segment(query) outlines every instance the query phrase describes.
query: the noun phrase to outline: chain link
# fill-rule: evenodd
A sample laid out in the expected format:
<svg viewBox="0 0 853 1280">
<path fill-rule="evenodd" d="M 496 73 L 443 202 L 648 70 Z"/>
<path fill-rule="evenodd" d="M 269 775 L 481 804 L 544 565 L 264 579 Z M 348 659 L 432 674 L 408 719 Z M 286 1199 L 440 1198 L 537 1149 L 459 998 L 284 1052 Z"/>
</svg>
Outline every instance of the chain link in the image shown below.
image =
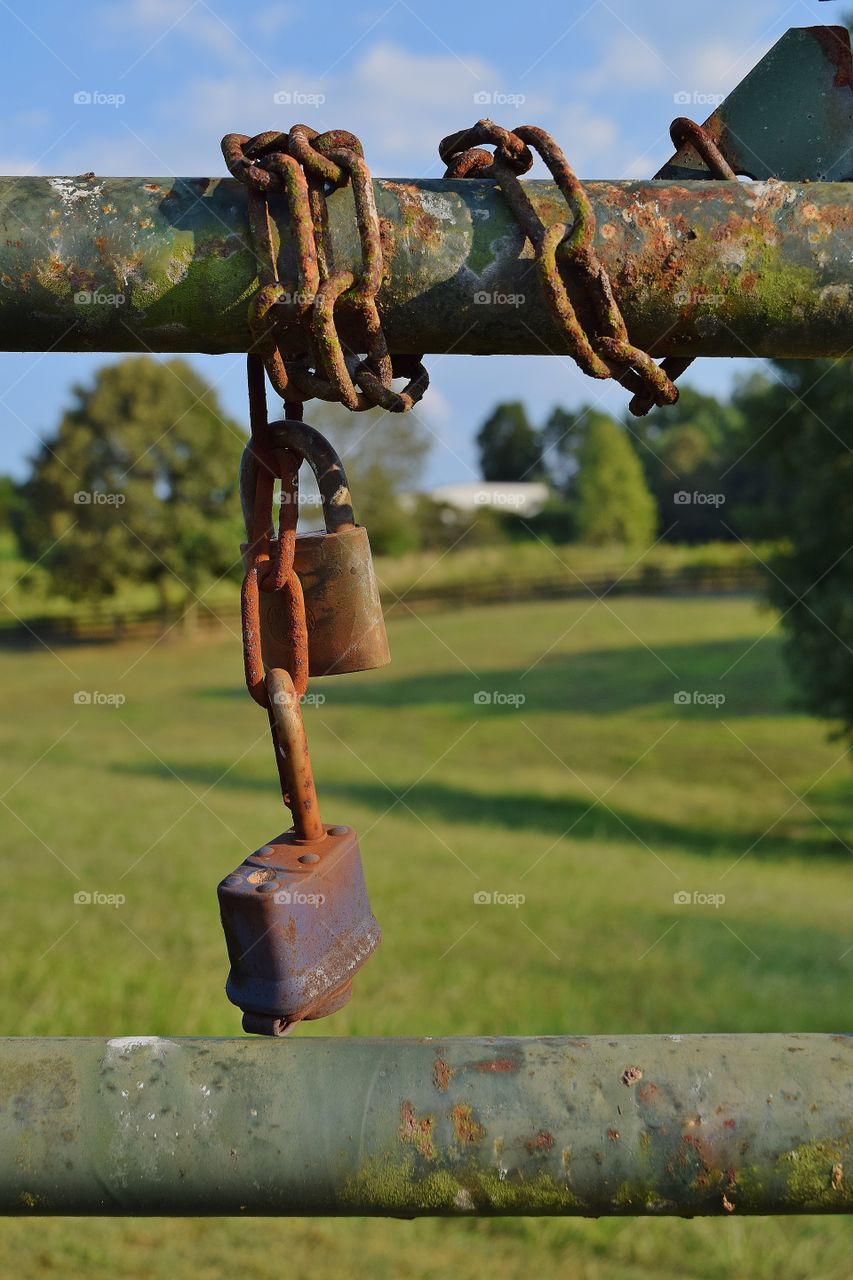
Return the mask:
<svg viewBox="0 0 853 1280">
<path fill-rule="evenodd" d="M 301 460 L 290 450 L 272 448 L 269 439 L 263 363 L 257 354 L 249 354 L 247 362 L 251 431 L 251 439 L 243 453 L 240 482 L 241 496 L 248 496 L 244 511 L 249 541 L 246 570 L 241 588 L 241 616 L 245 683 L 252 698 L 267 711 L 282 797 L 286 806 L 292 810 L 292 798 L 276 720 L 277 709 L 272 705 L 262 651 L 260 592 L 272 590 L 283 593 L 291 664 L 287 674 L 292 682 L 293 696 L 298 700 L 306 693 L 308 681 L 308 629 L 302 587 L 294 568 L 298 504 L 298 471 Z M 276 479 L 280 482 L 279 520 L 274 555 L 272 509 Z"/>
<path fill-rule="evenodd" d="M 292 658 L 289 674 L 299 697 L 306 692 L 308 680 L 308 634 L 302 586 L 294 568 L 298 506 L 298 471 L 301 460 L 290 450 L 272 448 L 266 436 L 268 430 L 263 367 L 257 354 L 247 357 L 252 438 L 244 454 L 241 488 L 252 495 L 251 509 L 246 513 L 249 532 L 248 567 L 244 577 L 241 598 L 244 662 L 247 687 L 254 701 L 268 708 L 260 635 L 260 592 L 264 590 L 282 592 L 285 598 L 289 645 Z M 273 493 L 276 479 L 281 486 L 277 537 L 273 556 L 272 522 Z"/>
<path fill-rule="evenodd" d="M 356 413 L 374 407 L 404 413 L 421 399 L 430 382 L 421 357 L 389 354 L 376 300 L 383 278 L 382 238 L 371 178 L 358 137 L 342 129 L 320 133 L 299 123 L 286 132 L 267 131 L 252 137 L 231 133 L 222 140 L 222 152 L 231 174 L 248 187 L 250 237 L 258 262 L 258 288 L 250 305 L 249 324 L 254 350 L 260 354 L 273 387 L 285 402 L 288 418 L 301 417 L 301 405 L 310 397 L 341 403 Z M 637 416 L 678 399 L 675 380 L 693 361 L 669 356 L 660 363 L 630 341 L 610 280 L 594 249 L 595 218 L 588 195 L 554 139 L 545 130 L 525 125 L 510 131 L 485 118 L 472 127 L 445 138 L 439 148 L 449 178 L 495 178 L 516 219 L 534 247 L 536 274 L 548 305 L 579 368 L 596 379 L 614 378 L 633 393 L 629 408 Z M 361 271 L 329 271 L 327 255 L 327 194 L 348 184 L 352 188 L 362 261 Z M 544 226 L 519 178 L 532 167 L 534 150 L 544 160 L 569 208 L 572 222 Z M 715 179 L 730 180 L 737 178 L 722 152 L 701 125 L 681 116 L 670 127 L 675 146 L 692 145 Z M 271 192 L 285 194 L 296 253 L 296 280 L 289 285 L 279 278 L 277 234 L 267 203 Z M 336 321 L 341 310 L 357 320 L 362 355 L 343 345 Z M 581 287 L 589 319 L 584 323 L 577 314 L 567 283 Z M 402 392 L 391 387 L 395 378 L 408 379 Z"/>
<path fill-rule="evenodd" d="M 686 117 L 678 117 L 670 125 L 670 135 L 674 145 L 679 151 L 686 143 L 692 145 L 709 170 L 709 179 L 737 180 L 737 175 L 731 167 L 719 147 L 710 137 L 704 127 Z M 674 383 L 692 364 L 694 359 L 688 357 L 665 357 L 660 366 Z M 653 401 L 648 396 L 636 396 L 632 402 L 631 411 L 637 416 L 644 416 L 653 406 Z M 661 177 L 660 172 L 655 177 Z"/>
<path fill-rule="evenodd" d="M 240 469 L 249 544 L 241 601 L 245 680 L 252 698 L 268 711 L 284 801 L 291 805 L 261 647 L 260 591 L 281 592 L 291 662 L 288 674 L 297 700 L 305 694 L 308 682 L 308 633 L 302 586 L 294 568 L 298 514 L 298 474 L 301 457 L 290 448 L 275 447 L 268 423 L 264 370 L 285 404 L 286 419 L 300 422 L 306 398 L 338 401 L 354 412 L 378 406 L 392 412 L 406 412 L 421 398 L 430 382 L 420 356 L 390 356 L 376 300 L 383 278 L 382 238 L 372 181 L 358 138 L 340 129 L 322 134 L 297 124 L 287 133 L 270 131 L 251 137 L 230 133 L 221 142 L 228 170 L 247 187 L 250 236 L 258 264 L 258 287 L 248 310 L 253 346 L 247 362 L 251 435 Z M 449 178 L 495 178 L 517 222 L 533 246 L 539 286 L 579 368 L 596 379 L 614 378 L 634 393 L 629 407 L 637 416 L 678 399 L 674 380 L 692 361 L 671 357 L 659 364 L 631 342 L 607 273 L 594 250 L 595 217 L 587 192 L 551 135 L 535 126 L 520 126 L 510 131 L 485 118 L 471 128 L 446 137 L 438 147 Z M 361 272 L 328 270 L 326 194 L 348 184 L 352 189 L 362 262 Z M 544 226 L 520 179 L 532 167 L 534 150 L 546 164 L 569 209 L 572 221 Z M 728 180 L 736 177 L 716 144 L 698 124 L 681 117 L 670 128 L 676 147 L 691 143 L 714 176 Z M 290 287 L 279 277 L 277 234 L 267 200 L 271 193 L 285 194 L 296 252 L 296 280 Z M 363 356 L 344 348 L 337 330 L 336 313 L 344 308 L 357 315 Z M 592 324 L 580 322 L 565 280 L 581 287 Z M 277 539 L 273 534 L 272 508 L 276 480 L 281 485 Z M 402 393 L 390 386 L 395 377 L 408 378 Z M 307 354 L 284 355 L 307 344 Z"/>
<path fill-rule="evenodd" d="M 495 178 L 515 218 L 534 248 L 536 270 L 542 292 L 576 362 L 585 373 L 597 379 L 614 378 L 635 394 L 632 406 L 641 396 L 657 406 L 675 403 L 679 393 L 665 371 L 646 353 L 631 343 L 607 273 L 594 250 L 595 217 L 588 195 L 554 139 L 545 130 L 532 126 L 520 126 L 510 132 L 485 118 L 469 129 L 446 137 L 439 146 L 439 154 L 447 166 L 447 177 L 490 177 Z M 572 215 L 571 224 L 544 225 L 519 178 L 532 167 L 534 149 L 545 162 Z M 565 281 L 570 278 L 582 288 L 593 324 L 586 326 L 578 318 Z M 494 155 L 479 148 L 484 143 L 494 145 Z"/>
<path fill-rule="evenodd" d="M 704 127 L 686 117 L 677 117 L 670 126 L 670 134 L 672 142 L 678 150 L 688 144 L 692 145 L 708 168 L 710 178 L 722 180 L 737 180 L 737 176 L 719 146 L 710 136 Z"/>
<path fill-rule="evenodd" d="M 339 402 L 356 412 L 380 406 L 390 412 L 407 412 L 423 397 L 430 380 L 420 357 L 393 357 L 388 350 L 376 301 L 382 282 L 384 266 L 380 221 L 375 203 L 372 179 L 357 136 L 339 129 L 320 134 L 306 125 L 294 125 L 288 133 L 269 131 L 254 137 L 232 133 L 222 139 L 222 152 L 230 173 L 248 188 L 250 237 L 258 262 L 258 288 L 250 304 L 249 325 L 254 350 L 260 354 L 272 385 L 285 402 L 289 419 L 299 415 L 299 407 L 309 397 Z M 347 184 L 352 188 L 362 261 L 361 272 L 330 271 L 326 252 L 327 224 L 326 194 Z M 296 251 L 296 280 L 291 287 L 279 278 L 275 228 L 269 213 L 268 195 L 277 192 L 285 194 Z M 336 314 L 341 308 L 357 318 L 363 356 L 345 347 L 338 334 Z M 407 377 L 407 386 L 399 392 L 390 385 L 396 377 Z M 285 351 L 307 344 L 307 354 L 286 356 Z"/>
</svg>

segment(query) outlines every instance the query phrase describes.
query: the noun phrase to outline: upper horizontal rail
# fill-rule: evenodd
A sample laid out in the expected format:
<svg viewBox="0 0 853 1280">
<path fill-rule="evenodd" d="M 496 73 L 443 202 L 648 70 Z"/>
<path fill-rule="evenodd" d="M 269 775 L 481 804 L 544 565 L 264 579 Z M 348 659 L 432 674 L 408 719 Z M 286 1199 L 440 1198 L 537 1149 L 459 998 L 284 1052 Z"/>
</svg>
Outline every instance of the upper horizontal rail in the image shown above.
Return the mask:
<svg viewBox="0 0 853 1280">
<path fill-rule="evenodd" d="M 247 303 L 256 283 L 256 264 L 249 248 L 245 188 L 230 179 L 105 178 L 100 177 L 0 177 L 0 350 L 245 351 L 248 344 Z M 849 183 L 591 182 L 587 184 L 597 221 L 596 245 L 634 342 L 658 355 L 834 356 L 847 353 L 853 328 L 853 194 Z M 493 181 L 375 181 L 376 200 L 383 223 L 386 275 L 378 300 L 390 348 L 398 353 L 551 353 L 565 350 L 536 283 L 530 251 Z M 328 197 L 330 259 L 339 269 L 358 268 L 359 251 L 350 190 L 343 189 Z M 566 221 L 567 208 L 550 180 L 526 184 L 543 222 Z M 294 255 L 284 196 L 271 196 L 271 208 L 281 232 L 281 278 L 293 279 Z M 359 347 L 342 314 L 340 329 Z"/>
</svg>

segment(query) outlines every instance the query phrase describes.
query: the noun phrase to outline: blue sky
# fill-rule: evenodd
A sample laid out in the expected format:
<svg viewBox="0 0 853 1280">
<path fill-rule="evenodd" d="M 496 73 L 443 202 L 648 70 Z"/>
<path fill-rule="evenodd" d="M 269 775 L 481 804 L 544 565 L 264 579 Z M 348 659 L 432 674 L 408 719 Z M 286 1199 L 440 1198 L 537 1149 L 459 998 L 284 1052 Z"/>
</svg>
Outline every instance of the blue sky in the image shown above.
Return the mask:
<svg viewBox="0 0 853 1280">
<path fill-rule="evenodd" d="M 578 3 L 470 4 L 401 0 L 369 7 L 338 0 L 303 5 L 232 0 L 122 0 L 120 4 L 0 1 L 3 60 L 0 174 L 216 175 L 224 172 L 218 140 L 225 131 L 254 132 L 303 120 L 320 129 L 343 126 L 361 135 L 374 174 L 389 177 L 441 176 L 436 147 L 440 137 L 488 113 L 504 124 L 539 123 L 554 132 L 581 177 L 649 177 L 669 154 L 668 124 L 676 113 L 703 119 L 712 108 L 703 104 L 736 85 L 788 27 L 842 21 L 843 3 L 716 0 L 690 4 L 649 0 L 585 0 Z M 589 383 L 567 358 L 431 358 L 432 384 L 420 416 L 434 438 L 427 481 L 436 483 L 474 478 L 473 434 L 496 398 L 523 398 L 538 421 L 557 403 L 572 407 L 590 399 L 621 412 L 626 398 L 620 387 Z M 108 355 L 0 353 L 0 469 L 21 475 L 39 436 L 54 428 L 73 383 L 87 380 Z M 217 387 L 228 413 L 246 419 L 242 357 L 197 357 L 191 359 Z M 684 380 L 704 388 L 725 392 L 743 361 L 703 361 Z M 122 101 L 75 103 L 79 94 Z M 696 106 L 676 105 L 676 96 L 687 93 Z M 286 93 L 298 107 L 275 102 Z"/>
</svg>

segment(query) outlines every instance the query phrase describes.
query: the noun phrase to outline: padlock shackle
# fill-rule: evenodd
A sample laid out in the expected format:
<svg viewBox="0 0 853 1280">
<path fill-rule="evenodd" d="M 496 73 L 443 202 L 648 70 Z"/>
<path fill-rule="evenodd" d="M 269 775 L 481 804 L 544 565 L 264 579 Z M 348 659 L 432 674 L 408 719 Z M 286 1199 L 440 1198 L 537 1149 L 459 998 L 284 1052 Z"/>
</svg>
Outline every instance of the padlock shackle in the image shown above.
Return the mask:
<svg viewBox="0 0 853 1280">
<path fill-rule="evenodd" d="M 246 531 L 247 542 L 251 543 L 253 539 L 253 528 L 255 516 L 255 505 L 258 473 L 260 464 L 250 442 L 244 447 L 240 461 L 238 479 L 242 515 Z M 267 536 L 272 537 L 274 533 L 274 528 L 270 517 Z"/>
<path fill-rule="evenodd" d="M 292 814 L 295 834 L 300 840 L 315 841 L 323 839 L 326 833 L 320 817 L 306 735 L 300 708 L 299 698 L 290 675 L 282 668 L 272 668 L 266 675 L 266 687 L 269 703 L 269 714 L 282 777 L 286 785 L 288 806 Z"/>
<path fill-rule="evenodd" d="M 326 531 L 332 534 L 356 525 L 346 474 L 341 459 L 332 445 L 318 430 L 298 419 L 286 419 L 268 424 L 269 442 L 271 448 L 291 450 L 308 463 L 315 476 L 321 496 Z"/>
</svg>

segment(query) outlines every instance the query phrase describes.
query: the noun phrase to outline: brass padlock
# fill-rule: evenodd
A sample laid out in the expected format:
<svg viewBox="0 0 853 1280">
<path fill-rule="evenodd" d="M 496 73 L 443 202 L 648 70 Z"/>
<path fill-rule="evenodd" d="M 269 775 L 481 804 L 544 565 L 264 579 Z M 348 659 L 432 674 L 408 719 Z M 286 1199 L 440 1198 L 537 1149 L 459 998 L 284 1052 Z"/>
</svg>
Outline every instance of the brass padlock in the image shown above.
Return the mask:
<svg viewBox="0 0 853 1280">
<path fill-rule="evenodd" d="M 275 449 L 289 450 L 308 462 L 316 477 L 322 500 L 325 530 L 296 535 L 294 569 L 302 585 L 308 633 L 309 676 L 323 676 L 378 668 L 390 662 L 387 638 L 366 528 L 356 525 L 346 476 L 339 456 L 322 434 L 301 421 L 288 420 L 269 424 L 269 444 Z M 259 606 L 262 656 L 265 669 L 294 669 L 289 640 L 290 609 L 286 600 L 274 590 L 264 590 L 261 582 Z M 250 526 L 258 463 L 251 449 L 245 450 L 241 467 L 241 492 L 246 523 Z M 248 543 L 242 547 L 245 568 L 249 569 L 251 555 Z M 270 537 L 270 555 L 275 560 L 277 539 Z"/>
<path fill-rule="evenodd" d="M 294 826 L 255 851 L 218 885 L 220 913 L 231 965 L 225 993 L 243 1012 L 243 1029 L 257 1034 L 283 1035 L 299 1021 L 327 1016 L 346 1004 L 352 993 L 352 978 L 380 943 L 381 932 L 369 906 L 356 833 L 349 826 L 325 825 L 320 818 L 299 701 L 288 673 L 278 669 L 267 672 L 266 683 L 272 726 Z"/>
</svg>

